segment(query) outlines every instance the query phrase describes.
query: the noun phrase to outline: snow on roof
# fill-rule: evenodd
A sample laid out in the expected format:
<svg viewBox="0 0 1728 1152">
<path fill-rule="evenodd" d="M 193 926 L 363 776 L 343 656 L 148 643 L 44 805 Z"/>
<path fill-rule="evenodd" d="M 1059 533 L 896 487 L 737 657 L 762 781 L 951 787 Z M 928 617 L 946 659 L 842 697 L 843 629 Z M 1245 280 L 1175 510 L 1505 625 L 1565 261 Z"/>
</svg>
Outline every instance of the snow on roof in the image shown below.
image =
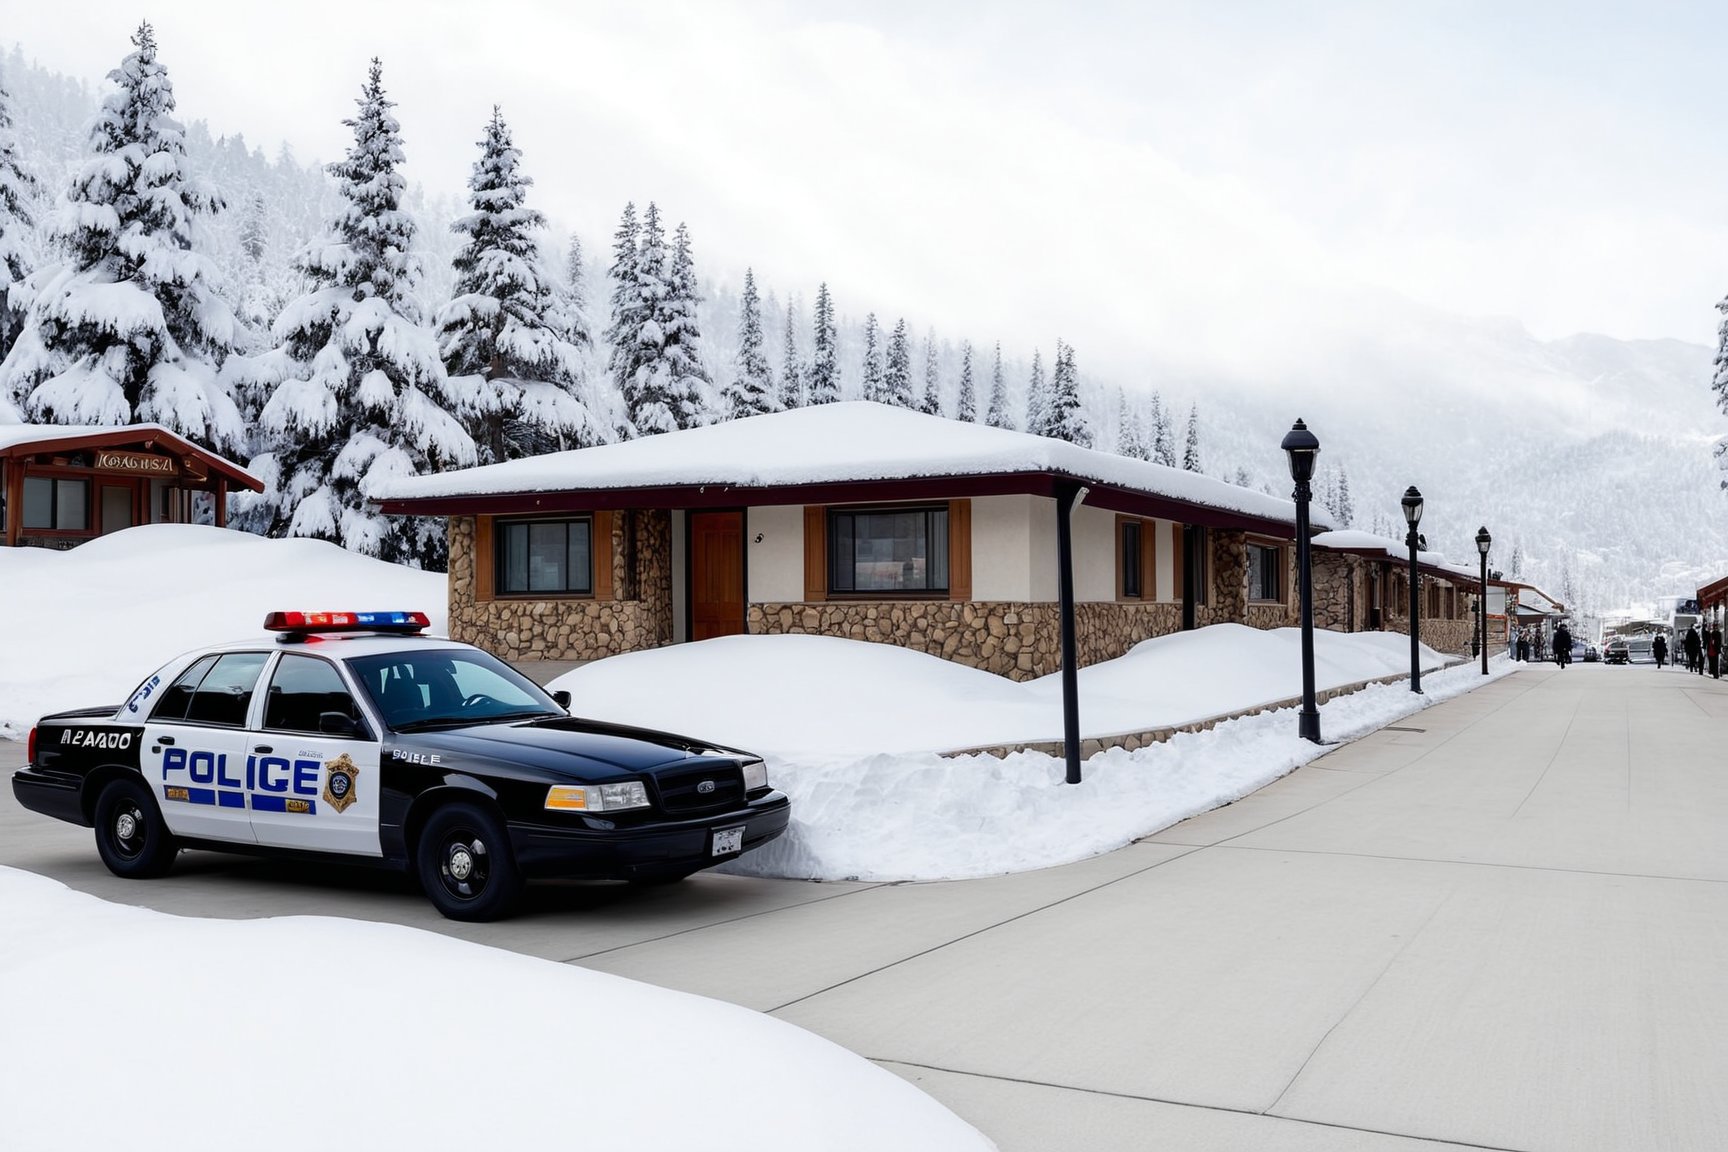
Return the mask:
<svg viewBox="0 0 1728 1152">
<path fill-rule="evenodd" d="M 601 490 L 722 484 L 752 488 L 917 478 L 1051 473 L 1277 522 L 1295 523 L 1293 502 L 1184 470 L 1076 446 L 1060 440 L 939 417 L 865 400 L 813 406 L 622 442 L 443 473 L 390 479 L 372 486 L 366 494 L 375 501 L 578 490 Z M 1314 515 L 1315 527 L 1327 527 L 1323 514 Z"/>
<path fill-rule="evenodd" d="M 236 474 L 249 475 L 242 466 L 202 447 L 156 422 L 124 425 L 0 424 L 0 452 L 19 447 L 118 434 L 124 434 L 140 440 L 163 438 L 222 464 Z"/>
<path fill-rule="evenodd" d="M 1383 554 L 1390 559 L 1407 563 L 1409 554 L 1408 545 L 1403 541 L 1363 531 L 1346 529 L 1322 532 L 1312 537 L 1311 546 L 1336 550 Z M 1443 553 L 1432 551 L 1418 551 L 1418 561 L 1420 565 L 1465 577 L 1474 582 L 1479 581 L 1479 573 L 1467 565 L 1450 562 Z"/>
</svg>

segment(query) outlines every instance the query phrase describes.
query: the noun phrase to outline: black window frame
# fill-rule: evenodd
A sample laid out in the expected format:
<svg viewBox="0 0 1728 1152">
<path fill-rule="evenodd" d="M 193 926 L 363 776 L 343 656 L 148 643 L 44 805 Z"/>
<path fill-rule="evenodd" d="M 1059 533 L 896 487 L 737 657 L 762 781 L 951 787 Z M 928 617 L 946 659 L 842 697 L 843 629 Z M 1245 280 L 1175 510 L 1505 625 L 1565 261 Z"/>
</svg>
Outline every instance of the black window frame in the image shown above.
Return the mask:
<svg viewBox="0 0 1728 1152">
<path fill-rule="evenodd" d="M 1250 541 L 1246 544 L 1249 550 L 1247 577 L 1248 582 L 1247 597 L 1249 603 L 1280 603 L 1283 599 L 1283 581 L 1282 577 L 1283 557 L 1282 546 Z M 1257 552 L 1262 560 L 1259 566 L 1262 586 L 1270 582 L 1271 595 L 1263 595 L 1265 588 L 1255 586 L 1256 566 L 1254 560 Z"/>
<path fill-rule="evenodd" d="M 591 514 L 565 516 L 498 519 L 493 524 L 493 595 L 502 598 L 539 599 L 550 598 L 570 598 L 593 599 L 596 594 L 595 517 Z M 564 586 L 558 589 L 511 588 L 510 583 L 509 551 L 513 531 L 520 529 L 525 535 L 525 545 L 534 527 L 562 526 L 565 530 L 564 554 L 567 560 Z M 571 588 L 569 572 L 569 527 L 576 524 L 585 525 L 588 534 L 586 588 Z"/>
<path fill-rule="evenodd" d="M 176 724 L 227 730 L 245 730 L 248 726 L 252 705 L 265 669 L 269 665 L 271 653 L 257 650 L 209 653 L 190 664 L 173 682 L 151 714 L 150 723 Z M 243 657 L 256 657 L 259 662 L 250 686 L 245 692 L 239 718 L 234 721 L 190 716 L 211 674 L 225 661 Z M 192 687 L 178 716 L 168 716 L 163 713 L 174 698 L 173 690 L 201 667 L 201 671 Z"/>
<path fill-rule="evenodd" d="M 948 599 L 952 590 L 952 524 L 951 505 L 946 503 L 830 507 L 826 510 L 824 572 L 826 593 L 833 599 Z M 896 516 L 922 513 L 926 517 L 925 538 L 928 549 L 937 538 L 934 517 L 941 517 L 943 585 L 889 589 L 857 589 L 856 584 L 856 532 L 849 533 L 845 538 L 854 542 L 846 587 L 837 580 L 843 543 L 837 524 L 843 519 L 853 520 L 860 516 L 883 515 Z M 931 564 L 926 556 L 925 570 L 927 580 Z"/>
<path fill-rule="evenodd" d="M 21 506 L 18 510 L 21 530 L 39 532 L 89 533 L 93 531 L 91 501 L 92 486 L 90 477 L 47 474 L 27 475 L 23 478 Z M 82 527 L 64 527 L 60 526 L 62 503 L 62 485 L 79 485 L 82 489 Z M 49 523 L 33 523 L 28 514 L 30 503 L 28 492 L 33 482 L 49 485 Z"/>
<path fill-rule="evenodd" d="M 1143 571 L 1143 535 L 1145 524 L 1140 520 L 1124 519 L 1119 524 L 1118 544 L 1120 555 L 1121 595 L 1123 599 L 1145 599 L 1145 577 Z"/>
</svg>

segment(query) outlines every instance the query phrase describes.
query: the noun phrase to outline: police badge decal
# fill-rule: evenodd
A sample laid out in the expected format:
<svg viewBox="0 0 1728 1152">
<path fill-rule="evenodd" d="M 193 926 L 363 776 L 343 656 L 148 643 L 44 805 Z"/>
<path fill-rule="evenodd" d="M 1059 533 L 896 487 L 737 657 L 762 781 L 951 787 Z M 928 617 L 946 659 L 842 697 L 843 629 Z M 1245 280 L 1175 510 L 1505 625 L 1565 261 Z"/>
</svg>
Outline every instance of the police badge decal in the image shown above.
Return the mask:
<svg viewBox="0 0 1728 1152">
<path fill-rule="evenodd" d="M 333 760 L 325 763 L 327 776 L 322 798 L 339 814 L 356 800 L 356 779 L 360 769 L 351 759 L 347 753 L 343 753 Z"/>
</svg>

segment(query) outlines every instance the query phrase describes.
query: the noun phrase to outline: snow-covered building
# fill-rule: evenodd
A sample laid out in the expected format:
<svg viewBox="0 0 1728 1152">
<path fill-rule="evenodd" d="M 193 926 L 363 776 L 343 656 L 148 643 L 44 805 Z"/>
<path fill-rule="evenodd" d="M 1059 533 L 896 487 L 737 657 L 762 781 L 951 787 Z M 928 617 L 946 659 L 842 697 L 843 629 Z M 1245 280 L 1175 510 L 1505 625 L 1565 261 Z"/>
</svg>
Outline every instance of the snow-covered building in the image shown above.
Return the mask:
<svg viewBox="0 0 1728 1152">
<path fill-rule="evenodd" d="M 1315 627 L 1351 632 L 1369 629 L 1410 633 L 1409 546 L 1403 541 L 1355 530 L 1322 531 L 1312 539 L 1315 574 Z M 1475 602 L 1482 586 L 1478 568 L 1450 561 L 1440 552 L 1420 550 L 1416 556 L 1421 604 L 1419 637 L 1424 643 L 1440 652 L 1461 653 L 1470 651 L 1475 625 Z M 1495 638 L 1494 617 L 1490 614 L 1490 638 Z M 1504 640 L 1504 624 L 1497 635 Z"/>
<path fill-rule="evenodd" d="M 730 634 L 810 633 L 894 643 L 1021 679 L 1051 673 L 1060 665 L 1060 506 L 1069 499 L 1077 665 L 1115 657 L 1146 638 L 1223 620 L 1274 628 L 1296 622 L 1293 503 L 1205 476 L 1049 439 L 862 401 L 820 405 L 612 444 L 456 471 L 387 480 L 369 492 L 386 513 L 449 518 L 451 633 L 513 659 L 579 660 Z"/>
<path fill-rule="evenodd" d="M 0 425 L 0 537 L 7 546 L 32 545 L 64 549 L 98 536 L 138 524 L 205 520 L 224 526 L 228 492 L 239 490 L 262 491 L 262 482 L 239 466 L 154 423 L 119 426 Z"/>
</svg>

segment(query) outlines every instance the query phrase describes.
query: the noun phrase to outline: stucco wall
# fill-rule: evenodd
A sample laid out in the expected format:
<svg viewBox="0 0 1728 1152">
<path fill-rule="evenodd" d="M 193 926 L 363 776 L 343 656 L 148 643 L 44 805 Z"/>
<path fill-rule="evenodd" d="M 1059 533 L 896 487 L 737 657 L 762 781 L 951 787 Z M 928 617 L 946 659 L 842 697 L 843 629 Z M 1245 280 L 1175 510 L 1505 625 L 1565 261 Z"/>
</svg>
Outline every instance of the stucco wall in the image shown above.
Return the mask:
<svg viewBox="0 0 1728 1152">
<path fill-rule="evenodd" d="M 745 514 L 745 552 L 747 559 L 746 595 L 750 602 L 781 602 L 803 599 L 804 589 L 803 506 L 769 506 L 748 509 Z"/>
</svg>

